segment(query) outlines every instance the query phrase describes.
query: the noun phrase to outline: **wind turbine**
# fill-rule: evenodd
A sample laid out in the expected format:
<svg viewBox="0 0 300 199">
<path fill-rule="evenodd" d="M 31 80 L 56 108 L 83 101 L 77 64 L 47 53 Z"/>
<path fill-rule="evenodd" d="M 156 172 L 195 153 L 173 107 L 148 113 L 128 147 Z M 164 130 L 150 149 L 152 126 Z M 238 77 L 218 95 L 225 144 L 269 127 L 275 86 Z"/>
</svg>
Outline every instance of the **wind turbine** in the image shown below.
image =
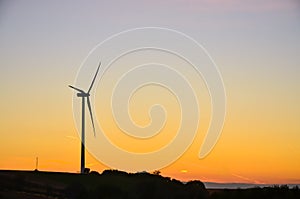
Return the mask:
<svg viewBox="0 0 300 199">
<path fill-rule="evenodd" d="M 85 99 L 87 99 L 87 103 L 91 119 L 94 135 L 95 136 L 96 136 L 95 132 L 95 128 L 93 118 L 91 107 L 90 98 L 90 92 L 92 88 L 98 73 L 101 63 L 102 62 L 100 62 L 94 77 L 89 88 L 87 92 L 83 91 L 83 90 L 70 85 L 68 86 L 71 88 L 77 91 L 77 97 L 81 97 L 82 99 L 82 117 L 81 142 L 81 162 L 80 173 L 84 173 L 85 167 Z"/>
</svg>

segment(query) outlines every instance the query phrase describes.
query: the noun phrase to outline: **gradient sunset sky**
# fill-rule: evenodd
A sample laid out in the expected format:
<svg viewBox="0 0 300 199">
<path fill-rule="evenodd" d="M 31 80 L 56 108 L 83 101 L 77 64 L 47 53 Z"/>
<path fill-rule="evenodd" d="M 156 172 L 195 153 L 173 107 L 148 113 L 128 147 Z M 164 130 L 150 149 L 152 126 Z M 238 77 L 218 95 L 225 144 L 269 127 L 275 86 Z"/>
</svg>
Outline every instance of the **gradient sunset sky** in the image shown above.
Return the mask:
<svg viewBox="0 0 300 199">
<path fill-rule="evenodd" d="M 203 134 L 199 133 L 191 146 L 182 157 L 168 167 L 161 169 L 162 175 L 184 180 L 198 179 L 203 181 L 261 183 L 283 183 L 300 184 L 300 35 L 300 3 L 296 0 L 211 0 L 117 1 L 113 0 L 101 1 L 16 1 L 2 0 L 0 4 L 0 84 L 1 92 L 0 115 L 0 169 L 35 170 L 35 158 L 39 156 L 39 170 L 75 172 L 79 172 L 80 152 L 79 138 L 74 123 L 72 109 L 72 100 L 73 92 L 66 86 L 74 82 L 81 63 L 93 47 L 113 34 L 132 28 L 151 26 L 170 28 L 186 33 L 203 45 L 213 58 L 221 72 L 226 90 L 227 102 L 227 113 L 222 134 L 217 144 L 210 154 L 202 160 L 198 158 L 199 148 L 203 140 Z M 89 155 L 86 161 L 87 167 L 100 172 L 107 167 Z"/>
</svg>

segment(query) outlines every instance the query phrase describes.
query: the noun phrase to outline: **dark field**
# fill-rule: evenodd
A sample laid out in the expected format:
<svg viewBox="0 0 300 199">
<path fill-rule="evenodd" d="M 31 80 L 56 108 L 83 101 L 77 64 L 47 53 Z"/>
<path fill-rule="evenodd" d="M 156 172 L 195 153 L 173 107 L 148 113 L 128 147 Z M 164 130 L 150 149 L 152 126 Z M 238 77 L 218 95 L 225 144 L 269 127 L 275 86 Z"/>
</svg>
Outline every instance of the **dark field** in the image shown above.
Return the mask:
<svg viewBox="0 0 300 199">
<path fill-rule="evenodd" d="M 190 198 L 223 199 L 221 198 L 257 199 L 261 198 L 266 199 L 286 199 L 300 198 L 300 192 L 298 187 L 290 188 L 287 186 L 277 186 L 261 188 L 241 189 L 206 189 L 203 183 L 199 181 L 191 181 L 184 184 L 174 179 L 146 173 L 130 174 L 124 172 L 107 170 L 100 174 L 93 172 L 86 174 L 61 173 L 51 172 L 27 171 L 0 171 L 0 199 L 13 199 L 17 198 L 28 199 L 44 199 L 48 198 L 75 199 L 84 198 L 82 199 L 123 198 L 137 199 L 141 198 L 145 199 L 150 198 Z"/>
</svg>

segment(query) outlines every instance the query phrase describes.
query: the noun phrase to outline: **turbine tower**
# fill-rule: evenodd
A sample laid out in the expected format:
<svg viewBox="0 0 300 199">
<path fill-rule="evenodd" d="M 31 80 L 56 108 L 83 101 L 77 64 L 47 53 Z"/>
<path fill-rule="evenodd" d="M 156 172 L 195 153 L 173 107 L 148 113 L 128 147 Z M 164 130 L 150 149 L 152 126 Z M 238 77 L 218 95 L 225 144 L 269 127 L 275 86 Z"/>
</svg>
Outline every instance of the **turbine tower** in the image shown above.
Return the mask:
<svg viewBox="0 0 300 199">
<path fill-rule="evenodd" d="M 87 92 L 83 91 L 83 90 L 70 85 L 68 86 L 71 88 L 77 91 L 77 97 L 81 97 L 82 99 L 82 117 L 81 142 L 81 160 L 80 173 L 84 173 L 85 167 L 85 99 L 86 99 L 90 115 L 93 129 L 94 135 L 95 137 L 95 130 L 92 112 L 90 100 L 90 92 L 92 88 L 98 73 L 101 63 L 102 62 L 100 62 L 94 77 L 89 88 Z"/>
</svg>

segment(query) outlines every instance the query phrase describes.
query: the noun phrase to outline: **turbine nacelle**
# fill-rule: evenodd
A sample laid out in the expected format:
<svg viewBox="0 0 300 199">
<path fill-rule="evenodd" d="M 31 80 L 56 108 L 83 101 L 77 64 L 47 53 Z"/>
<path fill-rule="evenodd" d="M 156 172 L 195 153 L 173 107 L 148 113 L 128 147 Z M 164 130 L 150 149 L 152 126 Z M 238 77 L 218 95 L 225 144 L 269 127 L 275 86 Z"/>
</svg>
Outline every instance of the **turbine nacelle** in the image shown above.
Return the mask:
<svg viewBox="0 0 300 199">
<path fill-rule="evenodd" d="M 78 95 L 76 96 L 81 97 L 89 97 L 91 95 L 88 93 L 80 93 L 82 92 L 76 94 Z"/>
</svg>

